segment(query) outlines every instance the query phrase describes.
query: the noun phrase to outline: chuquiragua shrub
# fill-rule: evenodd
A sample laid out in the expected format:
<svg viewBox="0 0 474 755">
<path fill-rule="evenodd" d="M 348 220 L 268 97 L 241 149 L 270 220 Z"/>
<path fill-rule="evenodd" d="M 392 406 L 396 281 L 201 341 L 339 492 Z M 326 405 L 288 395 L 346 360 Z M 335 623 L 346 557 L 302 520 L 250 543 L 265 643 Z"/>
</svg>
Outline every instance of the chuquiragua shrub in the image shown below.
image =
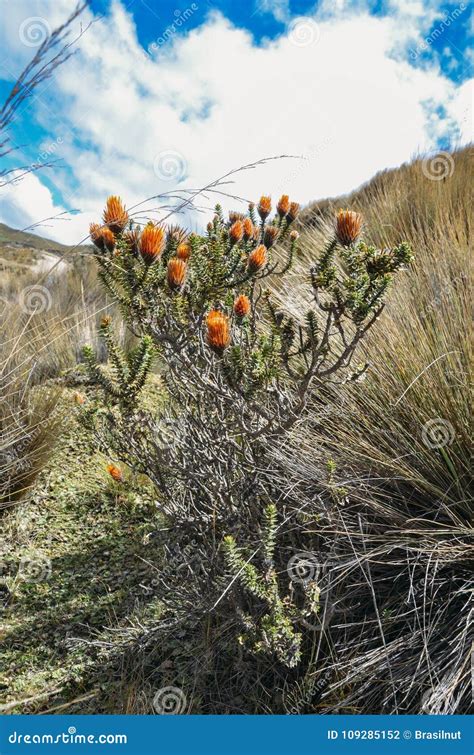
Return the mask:
<svg viewBox="0 0 474 755">
<path fill-rule="evenodd" d="M 84 350 L 89 369 L 103 390 L 103 400 L 84 410 L 104 449 L 115 459 L 148 476 L 156 486 L 158 504 L 169 523 L 163 545 L 164 563 L 157 568 L 157 596 L 165 608 L 160 626 L 162 655 L 178 643 L 173 684 L 193 691 L 200 711 L 228 710 L 237 694 L 248 694 L 248 711 L 285 710 L 291 697 L 291 684 L 304 677 L 314 652 L 314 628 L 324 624 L 318 579 L 295 579 L 287 565 L 289 554 L 306 549 L 298 537 L 299 517 L 287 507 L 288 494 L 274 468 L 274 451 L 296 424 L 304 422 L 308 399 L 333 381 L 356 380 L 367 368 L 354 360 L 359 343 L 379 319 L 388 289 L 399 271 L 409 264 L 413 255 L 407 242 L 390 249 L 378 249 L 362 240 L 363 219 L 356 211 L 340 210 L 324 247 L 316 251 L 307 278 L 312 305 L 297 318 L 275 307 L 268 289 L 273 278 L 284 280 L 298 252 L 297 204 L 284 195 L 279 199 L 274 216 L 270 197 L 264 196 L 244 214 L 231 212 L 227 217 L 218 205 L 204 236 L 151 222 L 143 227 L 133 222 L 119 197 L 108 197 L 102 223 L 90 228 L 101 282 L 120 308 L 124 319 L 138 341 L 127 353 L 115 343 L 111 318 L 103 318 L 100 328 L 109 352 L 109 369 L 100 368 L 90 347 Z M 141 401 L 142 391 L 155 359 L 159 363 L 168 401 L 155 411 Z M 263 697 L 256 687 L 268 690 Z"/>
</svg>

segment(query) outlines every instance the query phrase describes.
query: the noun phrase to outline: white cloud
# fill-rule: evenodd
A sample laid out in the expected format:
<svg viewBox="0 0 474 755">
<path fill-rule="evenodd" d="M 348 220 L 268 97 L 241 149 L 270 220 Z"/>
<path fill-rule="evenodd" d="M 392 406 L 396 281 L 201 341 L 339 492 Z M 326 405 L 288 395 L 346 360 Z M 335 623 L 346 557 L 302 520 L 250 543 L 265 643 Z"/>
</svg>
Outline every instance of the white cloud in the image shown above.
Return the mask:
<svg viewBox="0 0 474 755">
<path fill-rule="evenodd" d="M 86 234 L 83 232 L 85 219 L 83 215 L 79 216 L 70 215 L 64 207 L 55 203 L 49 189 L 40 180 L 37 174 L 31 173 L 22 176 L 21 172 L 15 172 L 10 176 L 13 180 L 1 188 L 1 203 L 0 220 L 13 228 L 24 229 L 29 229 L 45 237 L 56 239 L 65 243 L 76 243 Z"/>
<path fill-rule="evenodd" d="M 182 29 L 151 58 L 139 45 L 132 17 L 118 0 L 113 1 L 110 15 L 94 24 L 81 39 L 79 55 L 58 71 L 55 87 L 37 113 L 53 139 L 62 136 L 59 154 L 70 170 L 54 172 L 54 180 L 68 207 L 80 207 L 84 214 L 65 230 L 65 223 L 53 230 L 55 238 L 72 241 L 86 234 L 88 219 L 99 215 L 106 194 L 119 193 L 130 206 L 174 186 L 160 170 L 160 154 L 172 151 L 182 180 L 178 186 L 196 188 L 238 166 L 275 154 L 301 155 L 305 159 L 278 161 L 238 175 L 229 191 L 251 199 L 267 191 L 276 194 L 285 190 L 301 202 L 349 191 L 382 168 L 399 165 L 414 154 L 433 147 L 433 139 L 445 126 L 427 117 L 427 108 L 445 107 L 451 118 L 458 118 L 466 140 L 463 115 L 464 92 L 440 74 L 439 69 L 419 70 L 393 54 L 402 34 L 398 16 L 375 17 L 363 11 L 331 16 L 326 11 L 298 36 L 292 30 L 259 48 L 249 33 L 235 27 L 219 14 L 213 14 L 200 27 L 188 33 Z M 408 14 L 406 1 L 395 0 L 401 14 Z M 413 22 L 406 35 L 413 37 Z M 156 39 L 164 31 L 156 28 Z"/>
</svg>

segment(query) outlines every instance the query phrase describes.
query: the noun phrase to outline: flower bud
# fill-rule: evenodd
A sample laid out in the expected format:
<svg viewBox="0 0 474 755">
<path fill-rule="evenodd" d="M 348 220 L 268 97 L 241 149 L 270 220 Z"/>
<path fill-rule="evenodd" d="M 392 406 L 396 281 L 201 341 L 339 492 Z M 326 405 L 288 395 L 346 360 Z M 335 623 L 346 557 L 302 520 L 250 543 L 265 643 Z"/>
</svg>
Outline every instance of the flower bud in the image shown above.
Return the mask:
<svg viewBox="0 0 474 755">
<path fill-rule="evenodd" d="M 340 244 L 344 246 L 349 246 L 357 240 L 361 232 L 363 219 L 361 214 L 353 211 L 340 209 L 336 216 L 336 225 L 335 229 L 337 238 Z"/>
<path fill-rule="evenodd" d="M 186 264 L 182 259 L 176 258 L 171 258 L 168 263 L 167 272 L 167 278 L 169 286 L 174 290 L 178 290 L 183 284 L 187 268 Z"/>
<path fill-rule="evenodd" d="M 229 233 L 230 240 L 232 245 L 239 243 L 242 239 L 244 230 L 243 229 L 243 224 L 241 220 L 236 220 L 231 227 Z"/>
<path fill-rule="evenodd" d="M 185 262 L 188 260 L 191 254 L 191 248 L 190 244 L 186 242 L 183 242 L 178 245 L 176 253 L 177 257 Z"/>
<path fill-rule="evenodd" d="M 300 207 L 299 203 L 295 202 L 291 202 L 286 218 L 288 224 L 291 224 L 295 220 L 299 213 L 300 209 Z"/>
<path fill-rule="evenodd" d="M 242 318 L 246 316 L 250 311 L 251 306 L 249 298 L 245 295 L 242 294 L 237 297 L 234 303 L 234 312 L 237 317 Z"/>
<path fill-rule="evenodd" d="M 217 310 L 211 310 L 207 317 L 207 340 L 209 345 L 216 353 L 221 354 L 230 342 L 230 334 L 228 317 L 223 313 Z"/>
<path fill-rule="evenodd" d="M 271 196 L 261 196 L 257 209 L 260 217 L 263 221 L 267 218 L 271 211 Z"/>
<path fill-rule="evenodd" d="M 279 230 L 276 226 L 272 225 L 267 225 L 264 230 L 264 244 L 268 249 L 272 247 L 275 241 L 279 234 Z"/>
<path fill-rule="evenodd" d="M 107 465 L 107 470 L 111 477 L 117 482 L 122 482 L 124 478 L 123 477 L 123 473 L 119 466 L 116 465 L 111 463 Z"/>
<path fill-rule="evenodd" d="M 140 240 L 140 253 L 144 260 L 149 264 L 153 263 L 160 255 L 163 250 L 165 233 L 162 227 L 151 224 L 147 224 L 142 233 Z"/>
<path fill-rule="evenodd" d="M 121 199 L 116 196 L 109 196 L 106 203 L 106 207 L 103 214 L 103 221 L 114 234 L 120 234 L 125 228 L 129 220 L 129 216 Z"/>
<path fill-rule="evenodd" d="M 290 208 L 289 195 L 282 195 L 277 205 L 277 212 L 281 219 L 286 216 Z"/>
<path fill-rule="evenodd" d="M 255 248 L 249 256 L 248 261 L 248 267 L 251 272 L 255 272 L 262 268 L 266 264 L 267 260 L 267 251 L 266 247 L 262 244 L 261 244 Z"/>
<path fill-rule="evenodd" d="M 250 218 L 246 218 L 243 222 L 243 235 L 245 242 L 253 238 L 255 234 L 255 226 Z"/>
</svg>

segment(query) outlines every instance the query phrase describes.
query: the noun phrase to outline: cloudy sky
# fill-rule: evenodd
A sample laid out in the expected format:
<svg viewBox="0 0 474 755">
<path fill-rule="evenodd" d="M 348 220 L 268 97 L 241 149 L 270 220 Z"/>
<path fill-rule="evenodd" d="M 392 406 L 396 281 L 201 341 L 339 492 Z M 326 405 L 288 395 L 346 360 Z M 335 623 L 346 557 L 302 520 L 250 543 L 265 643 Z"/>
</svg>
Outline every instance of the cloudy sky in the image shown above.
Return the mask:
<svg viewBox="0 0 474 755">
<path fill-rule="evenodd" d="M 97 219 L 107 194 L 120 194 L 129 205 L 151 215 L 158 201 L 141 202 L 160 193 L 201 188 L 238 167 L 271 156 L 292 155 L 234 175 L 223 191 L 251 199 L 262 193 L 287 193 L 302 203 L 352 190 L 383 168 L 397 166 L 420 153 L 434 153 L 472 141 L 472 54 L 466 44 L 472 27 L 468 3 L 446 3 L 433 0 L 322 0 L 316 3 L 303 0 L 139 0 L 92 0 L 81 21 L 83 29 L 92 22 L 78 42 L 75 56 L 21 108 L 9 134 L 18 150 L 7 158 L 7 168 L 58 158 L 56 168 L 33 173 L 18 183 L 0 188 L 0 221 L 20 229 L 67 211 L 66 219 L 49 221 L 36 232 L 67 243 L 76 243 L 87 234 L 88 222 Z M 0 94 L 3 98 L 48 31 L 64 20 L 76 5 L 75 0 L 0 0 Z M 206 214 L 186 216 L 186 222 L 198 228 Z M 214 203 L 218 196 L 209 194 L 200 201 L 204 209 Z M 223 205 L 236 204 L 223 197 Z"/>
</svg>

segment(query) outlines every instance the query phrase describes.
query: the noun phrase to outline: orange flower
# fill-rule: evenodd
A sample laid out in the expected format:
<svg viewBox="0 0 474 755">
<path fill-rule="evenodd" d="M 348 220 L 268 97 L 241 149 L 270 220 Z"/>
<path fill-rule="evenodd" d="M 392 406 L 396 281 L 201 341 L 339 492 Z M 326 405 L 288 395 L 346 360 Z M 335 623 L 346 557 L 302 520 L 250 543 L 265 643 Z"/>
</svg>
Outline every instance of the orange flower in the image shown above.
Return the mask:
<svg viewBox="0 0 474 755">
<path fill-rule="evenodd" d="M 84 395 L 78 392 L 75 392 L 74 397 L 75 404 L 82 405 L 85 403 L 86 399 Z"/>
<path fill-rule="evenodd" d="M 122 482 L 124 478 L 123 477 L 123 473 L 121 469 L 116 465 L 111 463 L 107 465 L 107 470 L 111 477 L 117 482 Z"/>
<path fill-rule="evenodd" d="M 103 214 L 103 221 L 113 233 L 120 234 L 125 228 L 129 220 L 129 216 L 121 199 L 116 196 L 109 196 L 106 203 L 106 207 Z"/>
<path fill-rule="evenodd" d="M 220 355 L 230 343 L 230 335 L 228 317 L 223 313 L 217 310 L 212 310 L 208 313 L 207 320 L 207 338 L 209 346 Z"/>
<path fill-rule="evenodd" d="M 271 211 L 271 196 L 261 196 L 257 209 L 261 219 L 264 220 L 267 218 Z"/>
<path fill-rule="evenodd" d="M 340 209 L 336 216 L 336 235 L 339 242 L 344 246 L 348 246 L 355 242 L 361 233 L 363 219 L 361 214 L 353 211 Z"/>
<path fill-rule="evenodd" d="M 262 268 L 266 264 L 267 260 L 267 251 L 266 247 L 262 244 L 261 244 L 255 248 L 249 256 L 248 261 L 248 266 L 251 272 L 255 272 Z"/>
<path fill-rule="evenodd" d="M 286 216 L 290 208 L 289 195 L 282 195 L 277 205 L 277 209 L 278 215 L 282 218 Z"/>
<path fill-rule="evenodd" d="M 231 244 L 235 244 L 240 242 L 243 237 L 243 222 L 239 219 L 234 222 L 231 227 L 229 233 Z"/>
<path fill-rule="evenodd" d="M 90 223 L 89 229 L 90 237 L 92 241 L 99 249 L 103 250 L 103 244 L 101 232 L 101 227 L 96 223 Z"/>
<path fill-rule="evenodd" d="M 164 237 L 165 233 L 163 228 L 150 223 L 145 226 L 140 239 L 140 252 L 145 261 L 150 264 L 156 260 L 160 255 L 164 246 Z"/>
<path fill-rule="evenodd" d="M 176 253 L 177 257 L 185 262 L 188 260 L 191 254 L 191 246 L 188 242 L 183 242 L 178 245 Z"/>
<path fill-rule="evenodd" d="M 106 328 L 111 324 L 112 320 L 111 316 L 107 315 L 106 315 L 101 318 L 101 326 L 102 328 Z"/>
<path fill-rule="evenodd" d="M 299 203 L 295 202 L 291 202 L 290 205 L 288 212 L 286 217 L 288 224 L 292 223 L 296 218 L 298 215 L 300 210 L 300 206 Z"/>
<path fill-rule="evenodd" d="M 245 295 L 242 294 L 237 297 L 234 303 L 234 312 L 238 318 L 242 318 L 246 316 L 249 312 L 251 307 L 249 298 Z"/>
<path fill-rule="evenodd" d="M 276 226 L 270 225 L 266 225 L 264 232 L 264 243 L 267 248 L 271 248 L 279 234 L 279 230 Z"/>
<path fill-rule="evenodd" d="M 108 250 L 109 251 L 113 251 L 115 244 L 115 238 L 113 233 L 107 226 L 99 226 L 98 224 L 92 223 L 89 227 L 91 239 L 97 248 L 102 251 Z"/>
<path fill-rule="evenodd" d="M 253 223 L 250 218 L 245 218 L 243 222 L 243 238 L 247 241 L 253 238 L 255 234 L 255 228 Z"/>
<path fill-rule="evenodd" d="M 168 263 L 167 272 L 167 278 L 170 288 L 177 290 L 183 285 L 187 267 L 185 262 L 181 259 L 177 258 L 171 258 Z"/>
</svg>

